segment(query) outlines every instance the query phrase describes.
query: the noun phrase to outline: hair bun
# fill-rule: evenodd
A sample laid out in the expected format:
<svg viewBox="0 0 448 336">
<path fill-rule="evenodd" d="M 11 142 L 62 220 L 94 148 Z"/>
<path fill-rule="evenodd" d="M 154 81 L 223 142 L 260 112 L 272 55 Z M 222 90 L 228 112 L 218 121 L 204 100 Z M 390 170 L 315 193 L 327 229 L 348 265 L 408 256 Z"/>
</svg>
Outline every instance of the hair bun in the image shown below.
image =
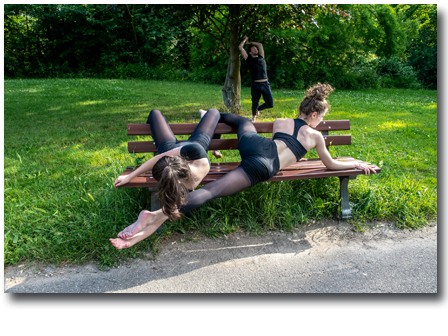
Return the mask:
<svg viewBox="0 0 448 336">
<path fill-rule="evenodd" d="M 323 84 L 319 83 L 309 88 L 306 92 L 306 96 L 312 98 L 316 100 L 324 101 L 327 96 L 335 89 L 328 84 Z"/>
</svg>

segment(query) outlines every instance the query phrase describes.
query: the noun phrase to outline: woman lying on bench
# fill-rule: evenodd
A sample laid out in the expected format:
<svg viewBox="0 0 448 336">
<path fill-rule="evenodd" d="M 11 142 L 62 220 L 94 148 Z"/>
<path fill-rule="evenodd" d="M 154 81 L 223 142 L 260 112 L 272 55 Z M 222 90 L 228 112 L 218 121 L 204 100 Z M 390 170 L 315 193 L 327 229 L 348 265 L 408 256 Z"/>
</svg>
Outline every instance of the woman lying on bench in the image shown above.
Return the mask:
<svg viewBox="0 0 448 336">
<path fill-rule="evenodd" d="M 189 193 L 188 202 L 173 211 L 163 208 L 154 212 L 142 210 L 137 221 L 118 234 L 119 238 L 109 239 L 117 249 L 127 248 L 151 235 L 166 219 L 174 220 L 180 217 L 180 215 L 188 212 L 213 199 L 229 196 L 255 185 L 260 182 L 269 180 L 281 169 L 299 161 L 310 149 L 315 148 L 321 160 L 328 169 L 336 170 L 354 168 L 362 169 L 367 175 L 375 170 L 365 164 L 354 162 L 340 162 L 332 159 L 326 147 L 325 142 L 321 133 L 312 129 L 320 123 L 328 110 L 329 105 L 325 98 L 334 89 L 329 85 L 319 83 L 308 90 L 299 108 L 300 114 L 298 119 L 279 119 L 274 122 L 272 140 L 259 136 L 250 120 L 233 114 L 221 113 L 221 122 L 237 128 L 238 147 L 242 160 L 238 167 L 220 178 L 200 188 Z"/>
<path fill-rule="evenodd" d="M 203 179 L 209 172 L 210 168 L 210 163 L 207 153 L 213 136 L 220 118 L 220 113 L 215 109 L 211 109 L 205 114 L 196 128 L 187 141 L 179 143 L 171 129 L 166 119 L 159 110 L 152 110 L 149 115 L 147 121 L 150 125 L 153 138 L 159 154 L 155 156 L 146 162 L 137 169 L 128 175 L 118 177 L 114 183 L 115 187 L 126 184 L 136 177 L 148 171 L 152 171 L 154 177 L 158 182 L 158 190 L 160 197 L 161 206 L 166 212 L 172 214 L 169 219 L 173 220 L 181 218 L 177 210 L 187 201 L 189 192 L 195 189 Z"/>
</svg>

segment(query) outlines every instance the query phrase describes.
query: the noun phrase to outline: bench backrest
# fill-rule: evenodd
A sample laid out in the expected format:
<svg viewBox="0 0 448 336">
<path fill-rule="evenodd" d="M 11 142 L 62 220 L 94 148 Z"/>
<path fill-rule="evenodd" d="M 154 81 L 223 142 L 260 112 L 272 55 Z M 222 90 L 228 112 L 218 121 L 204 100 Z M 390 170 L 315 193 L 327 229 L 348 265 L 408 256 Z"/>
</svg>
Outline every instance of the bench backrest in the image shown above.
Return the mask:
<svg viewBox="0 0 448 336">
<path fill-rule="evenodd" d="M 315 129 L 322 132 L 327 146 L 344 145 L 351 145 L 351 135 L 328 135 L 330 131 L 350 130 L 350 120 L 330 120 L 328 121 L 322 121 Z M 128 151 L 131 153 L 144 153 L 157 152 L 156 144 L 152 141 L 128 141 Z M 212 139 L 209 150 L 218 150 L 237 149 L 238 141 L 235 137 L 234 139 Z M 198 124 L 195 123 L 186 123 L 182 124 L 169 124 L 172 130 L 175 135 L 188 135 L 192 133 Z M 151 129 L 149 124 L 128 124 L 127 135 L 152 135 Z M 258 133 L 272 133 L 273 127 L 273 122 L 268 122 L 262 123 L 253 123 Z M 220 122 L 216 129 L 215 134 L 236 134 L 238 130 Z"/>
</svg>

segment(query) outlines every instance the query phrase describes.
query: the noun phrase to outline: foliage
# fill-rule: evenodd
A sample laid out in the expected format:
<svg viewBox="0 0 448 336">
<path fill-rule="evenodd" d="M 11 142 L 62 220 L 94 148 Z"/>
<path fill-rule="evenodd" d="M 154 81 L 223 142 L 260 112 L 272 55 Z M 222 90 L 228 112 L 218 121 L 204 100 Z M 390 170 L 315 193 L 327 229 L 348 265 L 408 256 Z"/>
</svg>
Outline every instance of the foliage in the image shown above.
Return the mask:
<svg viewBox="0 0 448 336">
<path fill-rule="evenodd" d="M 230 64 L 239 64 L 231 71 L 240 73 L 242 86 L 250 86 L 250 76 L 246 65 L 235 48 L 246 32 L 254 40 L 263 43 L 267 60 L 268 72 L 272 87 L 302 89 L 318 81 L 331 83 L 340 89 L 356 89 L 384 87 L 408 87 L 405 79 L 415 72 L 417 79 L 425 88 L 437 89 L 437 5 L 406 5 L 364 4 L 323 7 L 314 5 L 96 5 L 56 5 L 6 4 L 4 8 L 5 78 L 87 78 L 126 78 L 187 80 L 217 84 L 226 82 Z M 377 65 L 393 62 L 409 66 L 401 80 L 394 79 L 395 73 L 378 72 Z M 232 43 L 235 55 L 229 57 Z M 417 86 L 412 78 L 412 87 Z"/>
<path fill-rule="evenodd" d="M 418 80 L 416 74 L 411 66 L 405 64 L 397 57 L 390 57 L 392 58 L 378 60 L 376 65 L 377 73 L 380 77 L 381 85 L 383 87 L 395 88 L 393 87 L 402 88 L 413 88 L 417 89 L 422 87 Z"/>
<path fill-rule="evenodd" d="M 129 64 L 145 63 L 152 67 L 175 62 L 181 66 L 186 66 L 188 61 L 184 56 L 188 47 L 189 32 L 183 22 L 179 22 L 166 10 L 155 5 L 55 5 L 5 5 L 5 76 L 53 77 L 75 72 L 91 72 L 107 76 L 119 66 L 125 67 Z"/>
<path fill-rule="evenodd" d="M 407 18 L 419 21 L 419 33 L 417 37 L 413 39 L 411 46 L 408 49 L 408 64 L 413 67 L 417 73 L 418 80 L 427 88 L 432 89 L 437 89 L 437 5 L 427 4 L 429 5 L 399 5 L 399 10 L 402 11 Z"/>
</svg>

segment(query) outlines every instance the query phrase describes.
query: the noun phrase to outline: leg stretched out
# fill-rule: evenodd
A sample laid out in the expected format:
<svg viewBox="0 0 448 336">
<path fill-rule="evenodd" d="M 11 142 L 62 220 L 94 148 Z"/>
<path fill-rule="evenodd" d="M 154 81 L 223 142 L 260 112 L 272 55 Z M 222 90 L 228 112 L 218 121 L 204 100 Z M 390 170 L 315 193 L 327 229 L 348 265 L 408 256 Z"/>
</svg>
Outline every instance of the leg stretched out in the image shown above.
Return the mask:
<svg viewBox="0 0 448 336">
<path fill-rule="evenodd" d="M 196 134 L 203 133 L 207 134 L 210 139 L 213 137 L 218 123 L 220 119 L 220 114 L 218 110 L 216 109 L 210 109 L 202 116 L 200 121 L 193 133 L 191 134 L 190 138 L 194 137 Z"/>
<path fill-rule="evenodd" d="M 251 181 L 243 169 L 239 167 L 216 180 L 207 184 L 201 188 L 193 191 L 189 193 L 189 198 L 188 203 L 181 207 L 180 212 L 183 214 L 195 209 L 208 201 L 215 199 L 233 195 L 247 188 L 251 187 Z"/>
<path fill-rule="evenodd" d="M 157 147 L 164 142 L 169 141 L 178 142 L 168 123 L 164 115 L 158 110 L 153 109 L 150 113 L 148 117 L 147 122 L 151 126 L 152 136 Z"/>
<path fill-rule="evenodd" d="M 223 155 L 221 154 L 220 150 L 213 150 L 212 154 L 217 158 L 222 158 Z M 200 109 L 199 112 L 201 116 L 201 118 L 204 118 L 205 114 L 206 116 L 207 111 Z M 221 139 L 221 134 L 213 134 L 212 140 L 213 139 Z"/>
<path fill-rule="evenodd" d="M 251 187 L 251 182 L 247 175 L 242 168 L 237 168 L 217 180 L 208 184 L 197 190 L 190 192 L 188 203 L 181 208 L 180 212 L 184 214 L 192 210 L 213 199 L 234 195 L 238 192 Z M 121 238 L 109 239 L 117 249 L 127 248 L 137 243 L 151 235 L 161 225 L 169 218 L 160 209 L 154 212 L 143 210 L 141 213 L 137 222 L 127 228 L 117 235 Z M 139 225 L 140 231 L 130 237 L 121 233 L 128 231 L 128 228 L 133 229 L 135 225 Z"/>
<path fill-rule="evenodd" d="M 239 116 L 229 113 L 220 113 L 221 117 L 220 121 L 238 129 L 237 134 L 238 140 L 240 140 L 243 135 L 247 132 L 257 132 L 255 127 L 248 118 L 243 117 Z"/>
</svg>

